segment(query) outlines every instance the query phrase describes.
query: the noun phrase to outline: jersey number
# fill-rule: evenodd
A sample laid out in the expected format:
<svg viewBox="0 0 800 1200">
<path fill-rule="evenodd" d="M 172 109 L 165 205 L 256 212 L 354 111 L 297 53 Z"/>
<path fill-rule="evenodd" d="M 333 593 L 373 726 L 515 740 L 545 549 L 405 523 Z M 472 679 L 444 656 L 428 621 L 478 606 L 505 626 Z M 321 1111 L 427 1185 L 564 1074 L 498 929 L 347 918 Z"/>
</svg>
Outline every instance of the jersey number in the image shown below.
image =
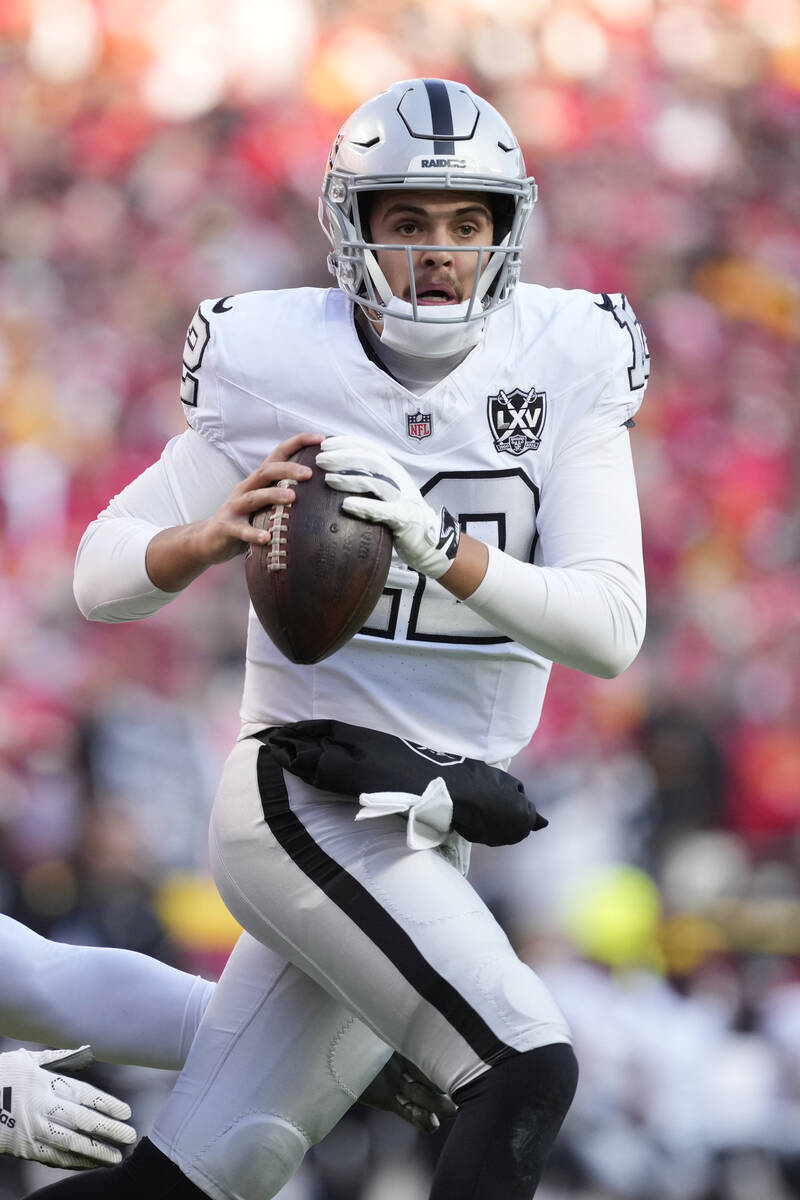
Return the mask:
<svg viewBox="0 0 800 1200">
<path fill-rule="evenodd" d="M 180 397 L 183 403 L 196 408 L 199 382 L 196 372 L 200 369 L 206 347 L 210 339 L 210 325 L 198 308 L 188 328 L 184 350 Z"/>
<path fill-rule="evenodd" d="M 641 325 L 629 306 L 625 295 L 620 292 L 618 302 L 608 294 L 603 293 L 603 302 L 597 306 L 610 312 L 619 326 L 626 330 L 631 340 L 633 355 L 631 365 L 628 369 L 630 390 L 635 391 L 644 387 L 650 374 L 650 356 L 646 336 Z"/>
<path fill-rule="evenodd" d="M 419 490 L 436 511 L 444 504 L 457 517 L 461 530 L 524 561 L 532 562 L 536 545 L 536 515 L 539 505 L 539 490 L 519 467 L 505 470 L 478 472 L 439 472 Z M 386 587 L 368 622 L 360 631 L 364 635 L 394 640 L 459 644 L 494 644 L 510 641 L 508 637 L 491 631 L 487 623 L 436 582 L 420 574 L 412 595 L 408 587 Z"/>
</svg>

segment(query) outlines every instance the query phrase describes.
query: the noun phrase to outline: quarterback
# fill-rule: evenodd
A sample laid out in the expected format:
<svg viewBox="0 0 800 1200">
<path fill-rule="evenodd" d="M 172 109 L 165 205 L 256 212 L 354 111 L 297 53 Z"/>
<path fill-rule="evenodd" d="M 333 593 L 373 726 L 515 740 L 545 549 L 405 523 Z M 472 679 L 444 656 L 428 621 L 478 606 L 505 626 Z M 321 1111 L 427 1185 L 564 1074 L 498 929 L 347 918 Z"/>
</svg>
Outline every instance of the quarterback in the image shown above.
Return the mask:
<svg viewBox="0 0 800 1200">
<path fill-rule="evenodd" d="M 512 130 L 489 104 L 453 80 L 417 79 L 398 83 L 360 107 L 344 125 L 331 151 L 319 208 L 338 287 L 255 293 L 204 301 L 189 326 L 180 389 L 189 428 L 89 526 L 79 548 L 75 581 L 77 602 L 88 619 L 115 621 L 147 617 L 207 569 L 266 537 L 247 518 L 264 505 L 292 502 L 305 470 L 287 461 L 298 446 L 319 443 L 318 463 L 352 515 L 391 528 L 395 553 L 384 593 L 360 634 L 334 655 L 311 667 L 283 661 L 250 611 L 241 736 L 226 763 L 211 819 L 210 850 L 217 887 L 250 937 L 237 944 L 191 1048 L 185 1067 L 152 1132 L 125 1163 L 52 1186 L 48 1197 L 211 1197 L 215 1200 L 269 1200 L 293 1175 L 309 1146 L 326 1135 L 395 1050 L 407 1058 L 460 1108 L 432 1183 L 431 1200 L 530 1200 L 572 1097 L 578 1072 L 564 1017 L 536 974 L 518 959 L 500 927 L 467 881 L 469 827 L 491 845 L 518 840 L 543 822 L 511 818 L 507 797 L 522 788 L 506 769 L 536 729 L 552 661 L 608 678 L 630 664 L 644 636 L 645 602 L 639 518 L 628 431 L 648 380 L 649 358 L 641 328 L 623 295 L 552 289 L 518 282 L 523 236 L 537 193 Z"/>
</svg>

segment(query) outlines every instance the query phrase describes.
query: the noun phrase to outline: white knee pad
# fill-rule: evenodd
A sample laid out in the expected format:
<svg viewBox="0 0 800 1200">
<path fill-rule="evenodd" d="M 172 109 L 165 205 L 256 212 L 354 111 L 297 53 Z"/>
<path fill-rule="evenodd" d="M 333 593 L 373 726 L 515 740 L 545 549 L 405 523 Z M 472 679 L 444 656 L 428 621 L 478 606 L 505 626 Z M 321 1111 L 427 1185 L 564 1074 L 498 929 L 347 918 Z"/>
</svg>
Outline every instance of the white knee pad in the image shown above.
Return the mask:
<svg viewBox="0 0 800 1200">
<path fill-rule="evenodd" d="M 570 1030 L 564 1017 L 545 985 L 532 969 L 510 953 L 503 958 L 481 964 L 475 980 L 477 991 L 483 998 L 490 1023 L 498 1035 L 520 1052 L 555 1043 L 571 1043 Z"/>
<path fill-rule="evenodd" d="M 291 1122 L 273 1114 L 259 1113 L 242 1117 L 208 1147 L 197 1155 L 192 1165 L 207 1175 L 215 1185 L 215 1195 L 224 1194 L 232 1200 L 266 1200 L 276 1195 L 298 1169 L 311 1143 L 302 1130 Z M 190 1168 L 187 1173 L 196 1175 Z"/>
</svg>

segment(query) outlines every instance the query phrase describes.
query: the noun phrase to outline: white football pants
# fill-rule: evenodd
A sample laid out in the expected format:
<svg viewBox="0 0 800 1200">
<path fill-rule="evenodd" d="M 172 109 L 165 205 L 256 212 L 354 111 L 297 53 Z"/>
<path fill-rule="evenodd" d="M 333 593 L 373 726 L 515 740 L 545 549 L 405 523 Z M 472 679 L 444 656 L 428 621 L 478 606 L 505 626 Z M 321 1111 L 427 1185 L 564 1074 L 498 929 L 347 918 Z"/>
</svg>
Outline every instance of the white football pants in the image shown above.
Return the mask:
<svg viewBox="0 0 800 1200">
<path fill-rule="evenodd" d="M 152 1140 L 213 1200 L 268 1200 L 288 1181 L 308 1148 L 331 1129 L 379 1071 L 394 1048 L 415 1063 L 440 1090 L 452 1093 L 507 1057 L 548 1044 L 571 1041 L 565 1020 L 539 978 L 516 957 L 503 931 L 474 890 L 441 850 L 412 852 L 407 848 L 405 818 L 395 816 L 355 823 L 356 803 L 316 790 L 278 768 L 269 749 L 251 737 L 236 744 L 226 764 L 211 819 L 210 850 L 217 885 L 229 909 L 246 929 L 221 977 L 174 1090 L 153 1129 Z"/>
</svg>

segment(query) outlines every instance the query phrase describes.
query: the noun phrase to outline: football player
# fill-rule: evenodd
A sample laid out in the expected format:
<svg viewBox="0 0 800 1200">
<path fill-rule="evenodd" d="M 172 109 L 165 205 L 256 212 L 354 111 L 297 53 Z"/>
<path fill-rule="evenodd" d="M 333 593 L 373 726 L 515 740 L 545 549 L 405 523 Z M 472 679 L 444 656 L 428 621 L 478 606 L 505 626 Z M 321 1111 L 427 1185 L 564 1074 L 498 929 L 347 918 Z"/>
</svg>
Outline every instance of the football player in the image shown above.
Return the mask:
<svg viewBox="0 0 800 1200">
<path fill-rule="evenodd" d="M 126 1122 L 132 1116 L 128 1105 L 89 1084 L 59 1073 L 84 1068 L 96 1058 L 106 1061 L 180 1071 L 201 1018 L 213 994 L 214 984 L 138 953 L 114 948 L 77 946 L 49 941 L 8 916 L 0 915 L 0 1031 L 4 1037 L 56 1046 L 79 1045 L 79 1050 L 17 1050 L 0 1053 L 0 1153 L 64 1168 L 83 1168 L 120 1162 L 120 1146 L 132 1145 L 137 1134 Z M 360 1098 L 366 1104 L 396 1113 L 424 1132 L 432 1132 L 456 1110 L 449 1098 L 439 1095 L 396 1054 Z"/>
<path fill-rule="evenodd" d="M 202 302 L 187 332 L 181 393 L 189 428 L 89 526 L 78 552 L 75 585 L 78 604 L 90 620 L 130 620 L 156 612 L 203 571 L 266 538 L 248 522 L 255 509 L 292 500 L 307 471 L 287 460 L 300 445 L 321 443 L 317 462 L 351 514 L 390 527 L 396 553 L 384 593 L 362 631 L 335 655 L 313 666 L 283 661 L 250 611 L 241 735 L 224 769 L 211 821 L 210 848 L 218 888 L 252 938 L 237 944 L 171 1098 L 127 1163 L 51 1188 L 52 1200 L 103 1195 L 260 1200 L 277 1195 L 312 1144 L 328 1132 L 395 1048 L 459 1103 L 459 1110 L 432 1183 L 431 1200 L 529 1200 L 573 1095 L 577 1072 L 567 1024 L 539 977 L 517 958 L 499 925 L 466 880 L 469 845 L 458 829 L 485 827 L 487 842 L 515 841 L 537 825 L 510 820 L 508 763 L 535 731 L 552 661 L 610 678 L 630 664 L 644 636 L 645 603 L 639 518 L 628 431 L 644 391 L 649 364 L 643 333 L 625 297 L 519 284 L 523 235 L 537 195 L 515 136 L 494 108 L 457 81 L 418 79 L 398 83 L 360 107 L 344 125 L 332 149 L 319 206 L 337 287 L 254 293 Z"/>
</svg>

